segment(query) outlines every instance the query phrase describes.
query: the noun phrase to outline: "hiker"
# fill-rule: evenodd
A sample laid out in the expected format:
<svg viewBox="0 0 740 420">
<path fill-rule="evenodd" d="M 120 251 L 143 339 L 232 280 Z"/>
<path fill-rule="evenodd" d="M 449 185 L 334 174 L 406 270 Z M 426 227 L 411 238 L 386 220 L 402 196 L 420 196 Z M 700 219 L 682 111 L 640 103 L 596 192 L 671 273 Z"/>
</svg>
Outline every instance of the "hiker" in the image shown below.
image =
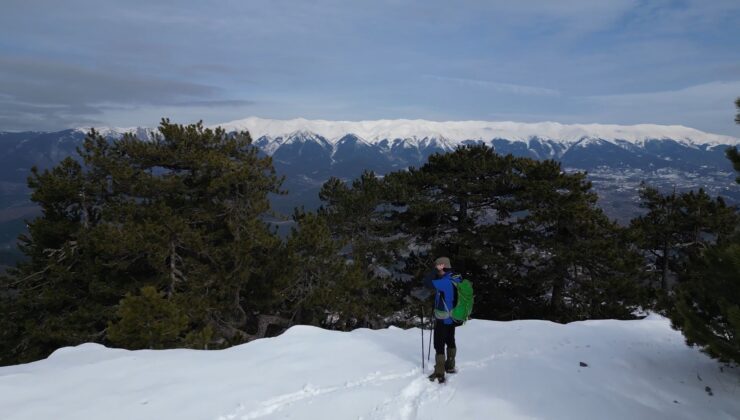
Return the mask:
<svg viewBox="0 0 740 420">
<path fill-rule="evenodd" d="M 447 256 L 435 259 L 434 265 L 436 270 L 436 274 L 425 279 L 425 286 L 436 290 L 434 302 L 434 314 L 435 318 L 434 333 L 435 364 L 434 371 L 429 377 L 430 380 L 445 381 L 445 373 L 455 373 L 455 359 L 456 355 L 455 332 L 456 324 L 450 314 L 456 303 L 455 285 L 453 283 L 460 283 L 461 277 L 453 274 L 450 260 Z M 445 345 L 447 351 L 445 356 Z"/>
</svg>

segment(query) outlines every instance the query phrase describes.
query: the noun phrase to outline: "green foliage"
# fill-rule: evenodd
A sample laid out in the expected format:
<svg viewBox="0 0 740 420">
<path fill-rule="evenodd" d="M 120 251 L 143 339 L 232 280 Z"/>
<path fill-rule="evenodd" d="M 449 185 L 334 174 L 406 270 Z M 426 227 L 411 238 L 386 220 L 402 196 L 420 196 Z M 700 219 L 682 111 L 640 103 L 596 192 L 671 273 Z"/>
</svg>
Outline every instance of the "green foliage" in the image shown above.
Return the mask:
<svg viewBox="0 0 740 420">
<path fill-rule="evenodd" d="M 583 174 L 565 174 L 555 161 L 538 162 L 530 159 L 499 155 L 485 145 L 459 147 L 453 153 L 432 155 L 423 167 L 388 174 L 380 181 L 369 173 L 349 187 L 338 180 L 329 181 L 322 190 L 323 212 L 329 218 L 333 236 L 349 241 L 352 250 L 362 249 L 365 263 L 377 263 L 387 269 L 420 279 L 430 267 L 436 255 L 449 255 L 454 262 L 452 267 L 476 283 L 476 318 L 507 319 L 522 317 L 544 317 L 563 321 L 593 317 L 628 317 L 638 303 L 640 295 L 636 282 L 639 256 L 629 249 L 622 231 L 595 207 L 596 198 Z"/>
<path fill-rule="evenodd" d="M 288 261 L 284 261 L 287 272 L 283 278 L 288 279 L 282 295 L 285 300 L 285 308 L 296 322 L 317 325 L 329 328 L 346 330 L 352 327 L 381 325 L 377 321 L 387 308 L 382 293 L 382 280 L 371 277 L 363 268 L 361 262 L 348 260 L 340 253 L 343 243 L 333 240 L 326 218 L 315 214 L 296 212 L 294 218 L 297 223 L 286 243 Z"/>
<path fill-rule="evenodd" d="M 388 183 L 371 172 L 365 172 L 348 186 L 337 178 L 331 178 L 323 185 L 320 195 L 323 205 L 318 212 L 332 228 L 332 235 L 349 246 L 349 254 L 357 263 L 364 267 L 369 267 L 381 264 L 388 264 L 398 259 L 398 255 L 394 252 L 401 242 L 391 237 L 398 230 L 391 217 L 399 211 L 392 204 L 391 192 Z"/>
<path fill-rule="evenodd" d="M 188 332 L 184 340 L 184 345 L 189 348 L 202 349 L 208 349 L 211 342 L 213 342 L 214 331 L 210 324 L 201 329 L 192 330 Z"/>
<path fill-rule="evenodd" d="M 727 149 L 726 154 L 728 158 L 732 163 L 735 170 L 740 174 L 740 153 L 736 147 L 732 147 Z M 740 176 L 736 177 L 736 182 L 740 184 Z"/>
<path fill-rule="evenodd" d="M 661 290 L 669 289 L 676 276 L 685 271 L 690 258 L 695 257 L 705 248 L 714 242 L 722 240 L 734 231 L 738 218 L 734 208 L 727 206 L 721 197 L 713 199 L 701 189 L 697 192 L 692 191 L 681 194 L 674 193 L 665 195 L 653 188 L 643 185 L 640 194 L 642 201 L 641 206 L 647 209 L 647 213 L 632 220 L 631 231 L 635 244 L 645 252 L 653 268 L 651 282 L 658 283 Z"/>
<path fill-rule="evenodd" d="M 697 344 L 710 355 L 726 362 L 740 363 L 740 285 L 738 274 L 740 270 L 740 235 L 735 240 L 710 247 L 690 267 L 677 289 L 674 307 L 671 312 L 671 318 L 674 326 L 682 331 L 689 345 Z"/>
<path fill-rule="evenodd" d="M 152 286 L 146 286 L 140 289 L 140 295 L 127 294 L 121 302 L 117 312 L 118 319 L 114 322 L 109 322 L 107 333 L 108 340 L 116 346 L 134 349 L 144 348 L 151 349 L 160 349 L 177 346 L 182 343 L 182 335 L 188 324 L 188 318 L 175 303 L 165 297 L 165 293 L 159 292 Z"/>
<path fill-rule="evenodd" d="M 716 242 L 690 255 L 683 271 L 679 273 L 679 283 L 668 307 L 673 326 L 682 331 L 689 345 L 698 345 L 708 354 L 725 362 L 740 363 L 740 215 L 733 213 L 731 217 L 711 217 L 716 230 L 722 230 Z M 736 170 L 740 171 L 740 156 L 735 148 L 729 148 L 727 154 Z M 702 218 L 694 217 L 694 226 L 699 225 Z M 733 210 L 719 207 L 724 214 Z M 739 112 L 740 110 L 740 97 L 735 103 Z M 740 125 L 740 112 L 734 120 Z M 706 217 L 706 211 L 700 215 Z M 740 183 L 740 176 L 736 181 Z"/>
<path fill-rule="evenodd" d="M 506 221 L 513 212 L 519 210 L 514 199 L 516 192 L 522 189 L 522 174 L 531 163 L 529 159 L 498 155 L 489 147 L 478 145 L 458 148 L 454 153 L 433 155 L 421 168 L 390 174 L 385 177 L 396 192 L 394 196 L 403 211 L 393 216 L 407 240 L 407 248 L 410 252 L 408 267 L 414 277 L 421 278 L 428 271 L 435 256 L 446 255 L 452 257 L 454 269 L 470 278 L 476 285 L 476 318 L 505 318 L 518 309 L 526 306 L 527 298 L 514 302 L 516 295 L 529 297 L 540 294 L 522 280 L 515 271 L 518 264 L 513 226 Z"/>
<path fill-rule="evenodd" d="M 640 303 L 640 289 L 636 281 L 638 268 L 640 263 L 639 256 L 630 250 L 622 229 L 615 223 L 609 220 L 596 205 L 597 195 L 591 191 L 591 185 L 582 173 L 567 174 L 562 171 L 559 164 L 553 161 L 532 163 L 525 170 L 521 188 L 517 194 L 518 205 L 525 211 L 514 224 L 520 252 L 525 255 L 523 265 L 525 272 L 523 279 L 530 284 L 536 284 L 547 296 L 547 310 L 541 317 L 563 322 L 580 319 L 601 318 L 629 318 Z"/>
<path fill-rule="evenodd" d="M 245 341 L 249 336 L 245 331 L 252 319 L 245 309 L 263 297 L 249 288 L 254 279 L 262 280 L 269 277 L 259 266 L 281 243 L 263 219 L 270 212 L 268 194 L 279 193 L 282 180 L 275 173 L 270 158 L 260 156 L 247 133 L 232 134 L 204 128 L 201 123 L 184 126 L 163 121 L 154 140 L 142 141 L 131 135 L 110 142 L 92 130 L 78 151 L 81 162 L 68 158 L 49 171 L 33 170 L 29 182 L 33 200 L 42 208 L 42 216 L 29 224 L 29 234 L 21 237 L 21 249 L 28 257 L 2 282 L 19 332 L 12 337 L 10 361 L 33 361 L 59 347 L 88 341 L 107 342 L 108 324 L 120 325 L 115 311 L 122 298 L 148 285 L 164 292 L 168 300 L 189 320 L 188 329 L 172 344 L 218 347 Z M 117 342 L 128 347 L 165 345 L 131 338 L 129 332 L 118 337 Z"/>
<path fill-rule="evenodd" d="M 740 153 L 736 147 L 729 147 L 726 152 L 728 158 L 732 163 L 735 170 L 740 174 Z M 735 118 L 735 122 L 740 125 L 740 96 L 735 102 L 737 113 Z M 736 182 L 740 184 L 740 176 L 736 177 Z"/>
</svg>

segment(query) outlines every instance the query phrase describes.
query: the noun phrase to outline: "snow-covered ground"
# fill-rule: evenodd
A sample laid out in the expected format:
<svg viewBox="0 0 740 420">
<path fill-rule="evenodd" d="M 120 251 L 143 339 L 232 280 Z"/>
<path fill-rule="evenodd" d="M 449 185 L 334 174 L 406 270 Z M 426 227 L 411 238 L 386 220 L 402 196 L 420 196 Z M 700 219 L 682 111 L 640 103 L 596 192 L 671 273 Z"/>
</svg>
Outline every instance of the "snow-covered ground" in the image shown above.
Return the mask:
<svg viewBox="0 0 740 420">
<path fill-rule="evenodd" d="M 498 322 L 474 320 L 457 330 L 459 372 L 442 385 L 429 382 L 421 368 L 421 337 L 419 329 L 358 330 L 347 333 L 295 326 L 282 335 L 219 351 L 170 350 L 160 351 L 129 351 L 88 344 L 59 350 L 47 359 L 29 364 L 0 368 L 0 419 L 109 420 L 171 420 L 282 419 L 511 419 L 740 419 L 740 371 L 725 367 L 684 344 L 681 334 L 671 329 L 668 320 L 654 315 L 639 321 L 587 321 L 563 325 L 537 320 Z"/>
</svg>

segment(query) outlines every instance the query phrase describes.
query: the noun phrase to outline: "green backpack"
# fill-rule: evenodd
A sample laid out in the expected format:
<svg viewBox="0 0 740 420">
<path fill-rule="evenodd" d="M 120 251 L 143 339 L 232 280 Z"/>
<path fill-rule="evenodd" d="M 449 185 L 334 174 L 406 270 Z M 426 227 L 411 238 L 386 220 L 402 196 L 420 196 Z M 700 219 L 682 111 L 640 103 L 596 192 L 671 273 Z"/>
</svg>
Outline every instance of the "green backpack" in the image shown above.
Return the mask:
<svg viewBox="0 0 740 420">
<path fill-rule="evenodd" d="M 457 301 L 455 306 L 450 313 L 451 316 L 456 325 L 462 325 L 469 319 L 473 309 L 474 298 L 473 291 L 473 285 L 471 281 L 465 279 L 458 283 L 452 282 L 456 289 L 457 297 Z"/>
</svg>

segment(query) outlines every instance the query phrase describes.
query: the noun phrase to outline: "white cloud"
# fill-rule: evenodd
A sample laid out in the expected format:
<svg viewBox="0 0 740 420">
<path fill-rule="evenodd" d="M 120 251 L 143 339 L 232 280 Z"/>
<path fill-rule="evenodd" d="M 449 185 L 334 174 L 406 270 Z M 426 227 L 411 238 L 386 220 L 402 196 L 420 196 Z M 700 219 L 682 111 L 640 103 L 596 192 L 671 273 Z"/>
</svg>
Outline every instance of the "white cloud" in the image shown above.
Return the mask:
<svg viewBox="0 0 740 420">
<path fill-rule="evenodd" d="M 690 109 L 704 109 L 724 104 L 731 104 L 740 93 L 740 81 L 717 81 L 685 87 L 680 89 L 652 92 L 620 94 L 590 96 L 585 99 L 606 105 L 631 107 L 637 105 L 653 107 L 657 106 Z"/>
<path fill-rule="evenodd" d="M 734 100 L 740 96 L 740 81 L 716 81 L 707 83 L 689 86 L 679 89 L 652 92 L 591 96 L 583 98 L 588 106 L 592 108 L 592 118 L 618 123 L 633 123 L 646 122 L 664 124 L 680 124 L 706 131 L 738 136 L 738 126 L 734 124 Z"/>
<path fill-rule="evenodd" d="M 423 78 L 443 82 L 449 82 L 468 87 L 485 88 L 494 91 L 502 93 L 521 95 L 546 96 L 554 96 L 561 95 L 559 91 L 552 89 L 534 86 L 505 83 L 483 80 L 454 77 L 448 77 L 433 75 L 422 75 Z"/>
</svg>

